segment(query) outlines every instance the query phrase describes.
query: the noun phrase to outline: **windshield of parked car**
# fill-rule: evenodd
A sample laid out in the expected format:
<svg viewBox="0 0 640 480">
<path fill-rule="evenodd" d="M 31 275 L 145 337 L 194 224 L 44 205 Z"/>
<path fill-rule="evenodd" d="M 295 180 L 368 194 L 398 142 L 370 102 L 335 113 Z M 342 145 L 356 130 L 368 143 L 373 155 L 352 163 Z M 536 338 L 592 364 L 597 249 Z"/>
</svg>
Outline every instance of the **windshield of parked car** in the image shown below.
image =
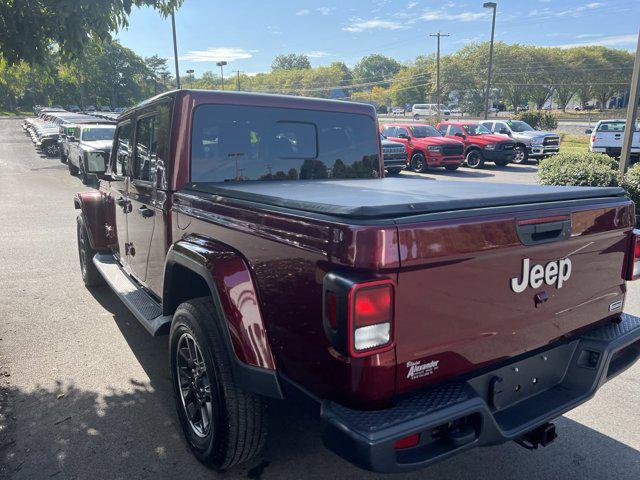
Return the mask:
<svg viewBox="0 0 640 480">
<path fill-rule="evenodd" d="M 491 131 L 482 125 L 464 125 L 463 127 L 467 134 L 473 136 L 481 135 L 485 134 L 489 134 L 492 132 Z"/>
<path fill-rule="evenodd" d="M 519 132 L 534 131 L 534 130 L 535 129 L 525 122 L 521 121 L 511 120 L 513 121 L 506 121 L 507 125 L 511 128 L 511 130 L 515 132 Z"/>
<path fill-rule="evenodd" d="M 114 135 L 115 130 L 115 126 L 110 126 L 106 127 L 87 127 L 82 130 L 82 141 L 91 141 L 112 140 Z"/>
<path fill-rule="evenodd" d="M 413 126 L 409 127 L 412 133 L 415 138 L 438 137 L 442 136 L 433 126 L 427 125 L 421 126 Z"/>
<path fill-rule="evenodd" d="M 373 178 L 379 175 L 378 141 L 374 119 L 366 115 L 358 114 L 295 109 L 228 105 L 203 105 L 196 109 L 193 116 L 191 155 L 191 182 L 218 182 L 260 180 L 295 180 L 341 178 Z"/>
</svg>

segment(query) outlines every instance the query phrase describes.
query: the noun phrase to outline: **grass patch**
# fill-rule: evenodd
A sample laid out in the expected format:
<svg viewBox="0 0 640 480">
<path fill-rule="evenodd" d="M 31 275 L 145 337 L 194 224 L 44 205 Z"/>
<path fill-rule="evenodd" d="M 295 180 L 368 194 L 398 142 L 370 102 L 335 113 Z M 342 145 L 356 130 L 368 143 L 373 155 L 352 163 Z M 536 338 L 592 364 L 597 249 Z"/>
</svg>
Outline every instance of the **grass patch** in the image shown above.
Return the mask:
<svg viewBox="0 0 640 480">
<path fill-rule="evenodd" d="M 561 137 L 560 152 L 577 153 L 588 153 L 589 135 L 560 134 Z"/>
<path fill-rule="evenodd" d="M 34 112 L 28 111 L 4 111 L 0 110 L 0 116 L 32 116 Z"/>
</svg>

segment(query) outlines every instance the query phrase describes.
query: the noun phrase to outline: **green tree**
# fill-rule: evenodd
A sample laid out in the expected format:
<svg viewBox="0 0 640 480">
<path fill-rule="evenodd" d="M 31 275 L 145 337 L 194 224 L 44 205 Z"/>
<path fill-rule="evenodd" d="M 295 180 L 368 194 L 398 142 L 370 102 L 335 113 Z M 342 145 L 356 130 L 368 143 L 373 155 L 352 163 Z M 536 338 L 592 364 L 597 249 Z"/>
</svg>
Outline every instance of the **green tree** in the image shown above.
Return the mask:
<svg viewBox="0 0 640 480">
<path fill-rule="evenodd" d="M 9 0 L 0 3 L 0 52 L 9 65 L 23 60 L 31 64 L 42 62 L 51 54 L 53 43 L 66 58 L 74 58 L 81 54 L 88 43 L 93 39 L 110 40 L 112 32 L 127 25 L 132 6 L 149 6 L 158 10 L 165 16 L 181 5 L 183 0 L 81 0 L 70 1 L 50 0 L 35 0 L 31 1 Z"/>
<path fill-rule="evenodd" d="M 391 78 L 401 70 L 402 65 L 394 59 L 378 54 L 373 54 L 364 57 L 356 64 L 353 70 L 353 74 L 357 83 L 366 83 L 379 82 L 383 80 Z M 388 83 L 383 85 L 388 88 Z"/>
<path fill-rule="evenodd" d="M 291 70 L 310 69 L 311 65 L 307 56 L 302 54 L 289 53 L 291 54 L 284 54 L 276 56 L 272 63 L 271 67 L 272 71 L 285 70 Z"/>
</svg>

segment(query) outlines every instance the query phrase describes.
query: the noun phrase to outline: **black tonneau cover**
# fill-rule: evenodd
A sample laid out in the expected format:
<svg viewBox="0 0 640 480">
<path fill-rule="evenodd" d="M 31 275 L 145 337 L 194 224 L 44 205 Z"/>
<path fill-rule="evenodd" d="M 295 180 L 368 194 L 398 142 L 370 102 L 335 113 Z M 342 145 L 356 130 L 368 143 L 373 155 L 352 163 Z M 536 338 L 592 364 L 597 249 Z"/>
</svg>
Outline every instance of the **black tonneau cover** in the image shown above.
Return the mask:
<svg viewBox="0 0 640 480">
<path fill-rule="evenodd" d="M 383 178 L 385 179 L 264 181 L 189 184 L 186 188 L 190 190 L 309 212 L 354 218 L 382 218 L 460 210 L 607 197 L 621 197 L 625 195 L 624 189 L 617 187 L 569 187 L 431 180 L 410 178 Z"/>
</svg>

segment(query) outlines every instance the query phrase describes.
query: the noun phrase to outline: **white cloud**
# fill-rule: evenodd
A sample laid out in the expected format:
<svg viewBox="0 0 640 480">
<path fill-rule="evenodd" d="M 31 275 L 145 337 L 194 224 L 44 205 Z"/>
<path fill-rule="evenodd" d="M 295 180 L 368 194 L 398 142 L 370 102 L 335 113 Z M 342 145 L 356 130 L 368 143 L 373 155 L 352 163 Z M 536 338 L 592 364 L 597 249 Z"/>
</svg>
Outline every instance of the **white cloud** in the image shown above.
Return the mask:
<svg viewBox="0 0 640 480">
<path fill-rule="evenodd" d="M 329 15 L 336 9 L 332 7 L 320 7 L 315 9 L 318 12 L 322 15 Z"/>
<path fill-rule="evenodd" d="M 295 13 L 296 16 L 302 16 L 309 15 L 311 13 L 309 9 L 303 9 Z"/>
<path fill-rule="evenodd" d="M 370 20 L 354 19 L 351 24 L 342 28 L 343 31 L 354 32 L 362 32 L 366 30 L 382 29 L 391 30 L 396 30 L 403 29 L 407 28 L 407 27 L 398 22 L 385 20 L 375 19 Z"/>
<path fill-rule="evenodd" d="M 637 42 L 638 38 L 638 34 L 629 34 L 623 35 L 609 36 L 603 37 L 590 41 L 566 44 L 558 45 L 556 46 L 563 48 L 569 48 L 576 47 L 597 45 L 598 46 L 629 46 L 633 45 Z"/>
<path fill-rule="evenodd" d="M 274 35 L 278 35 L 282 34 L 282 32 L 278 27 L 269 25 L 265 27 L 269 33 Z"/>
<path fill-rule="evenodd" d="M 323 58 L 332 56 L 334 55 L 330 53 L 325 51 L 315 50 L 317 51 L 312 51 L 304 53 L 307 57 L 312 58 Z"/>
<path fill-rule="evenodd" d="M 418 2 L 411 2 L 409 3 L 408 3 L 407 7 L 408 9 L 412 9 L 418 5 Z"/>
<path fill-rule="evenodd" d="M 180 60 L 196 62 L 206 62 L 229 61 L 229 62 L 242 59 L 248 59 L 253 57 L 253 53 L 257 52 L 257 50 L 246 50 L 241 48 L 229 47 L 212 47 L 205 50 L 193 50 L 184 55 L 179 57 Z"/>
<path fill-rule="evenodd" d="M 425 21 L 448 20 L 455 20 L 464 22 L 468 22 L 486 18 L 489 16 L 489 12 L 464 12 L 453 14 L 448 13 L 443 11 L 437 11 L 433 12 L 427 12 L 423 14 L 420 18 Z"/>
</svg>

